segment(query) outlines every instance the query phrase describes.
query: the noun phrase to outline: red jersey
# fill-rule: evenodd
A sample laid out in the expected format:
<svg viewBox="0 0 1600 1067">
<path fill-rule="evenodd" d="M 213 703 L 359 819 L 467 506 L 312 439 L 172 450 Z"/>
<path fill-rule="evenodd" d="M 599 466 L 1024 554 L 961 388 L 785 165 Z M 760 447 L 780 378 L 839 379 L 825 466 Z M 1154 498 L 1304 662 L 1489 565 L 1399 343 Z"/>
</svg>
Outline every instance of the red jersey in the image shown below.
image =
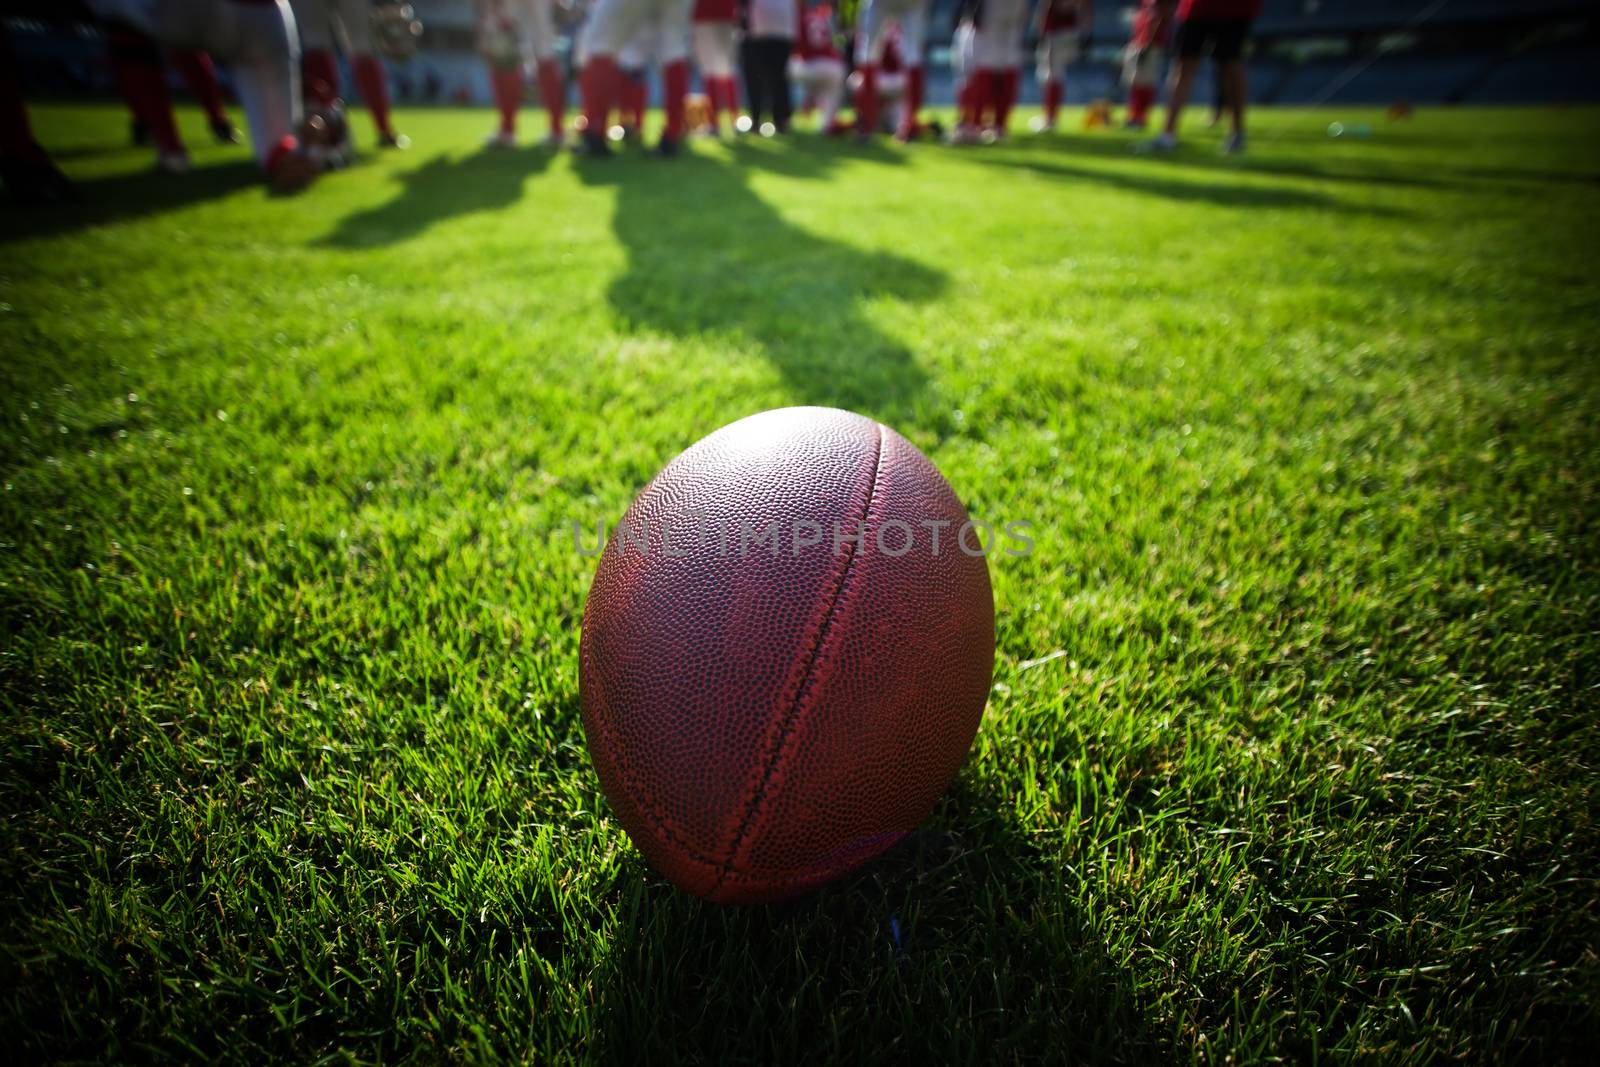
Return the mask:
<svg viewBox="0 0 1600 1067">
<path fill-rule="evenodd" d="M 822 4 L 811 7 L 801 7 L 795 52 L 802 60 L 823 59 L 840 59 L 835 36 L 833 12 L 829 4 Z"/>
<path fill-rule="evenodd" d="M 737 0 L 695 0 L 692 17 L 692 21 L 697 23 L 718 22 L 738 22 Z"/>
<path fill-rule="evenodd" d="M 1174 5 L 1172 0 L 1144 0 L 1134 18 L 1131 41 L 1134 48 L 1169 47 L 1172 30 Z"/>
<path fill-rule="evenodd" d="M 1081 28 L 1087 29 L 1087 12 L 1082 9 L 1086 6 L 1083 0 L 1047 0 L 1042 19 L 1041 29 L 1043 33 L 1050 34 L 1075 31 Z"/>
<path fill-rule="evenodd" d="M 1261 14 L 1262 0 L 1181 0 L 1177 15 L 1180 20 L 1195 18 L 1255 19 Z"/>
</svg>

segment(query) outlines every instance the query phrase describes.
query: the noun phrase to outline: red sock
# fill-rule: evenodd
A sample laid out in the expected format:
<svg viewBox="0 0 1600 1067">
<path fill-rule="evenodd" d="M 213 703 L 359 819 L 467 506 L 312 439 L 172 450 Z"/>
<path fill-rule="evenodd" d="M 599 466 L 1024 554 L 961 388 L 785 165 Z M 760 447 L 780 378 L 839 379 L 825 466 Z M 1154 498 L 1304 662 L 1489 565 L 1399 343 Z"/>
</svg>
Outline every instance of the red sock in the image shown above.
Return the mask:
<svg viewBox="0 0 1600 1067">
<path fill-rule="evenodd" d="M 305 95 L 312 102 L 322 107 L 331 107 L 339 97 L 340 81 L 338 69 L 333 53 L 326 49 L 313 49 L 305 51 L 302 62 Z"/>
<path fill-rule="evenodd" d="M 740 108 L 738 84 L 734 76 L 727 76 L 719 79 L 722 84 L 723 107 L 728 112 L 730 119 L 736 117 Z"/>
<path fill-rule="evenodd" d="M 379 60 L 373 55 L 362 55 L 356 57 L 353 63 L 353 74 L 363 100 L 372 116 L 379 133 L 385 136 L 393 137 L 390 103 L 386 74 Z"/>
<path fill-rule="evenodd" d="M 920 66 L 912 66 L 906 72 L 905 96 L 898 134 L 902 139 L 909 139 L 914 136 L 918 128 L 918 118 L 923 101 L 924 91 L 924 69 Z"/>
<path fill-rule="evenodd" d="M 996 104 L 996 127 L 1003 132 L 1008 127 L 1010 114 L 1017 98 L 1019 81 L 1019 71 L 1015 68 L 1010 68 L 999 72 L 999 83 Z"/>
<path fill-rule="evenodd" d="M 972 115 L 971 124 L 980 127 L 987 125 L 988 116 L 995 107 L 998 87 L 997 72 L 990 68 L 980 68 L 969 77 L 972 84 Z"/>
<path fill-rule="evenodd" d="M 858 133 L 867 134 L 876 133 L 878 112 L 877 69 L 874 64 L 863 64 L 860 69 L 861 77 L 855 100 Z"/>
<path fill-rule="evenodd" d="M 1052 78 L 1045 83 L 1043 98 L 1043 111 L 1046 122 L 1052 125 L 1056 123 L 1064 92 L 1064 87 L 1061 81 Z"/>
<path fill-rule="evenodd" d="M 537 60 L 537 75 L 541 100 L 549 118 L 551 136 L 558 136 L 564 131 L 564 112 L 566 88 L 558 62 L 552 57 Z"/>
<path fill-rule="evenodd" d="M 686 131 L 686 121 L 685 98 L 688 90 L 689 74 L 687 61 L 681 59 L 665 64 L 662 76 L 665 101 L 666 121 L 664 136 L 675 139 L 682 138 Z"/>
<path fill-rule="evenodd" d="M 1142 122 L 1147 121 L 1148 112 L 1154 100 L 1156 93 L 1156 87 L 1152 85 L 1136 85 L 1131 88 L 1129 96 L 1129 121 Z"/>
<path fill-rule="evenodd" d="M 492 96 L 499 115 L 499 132 L 504 135 L 514 134 L 517 114 L 521 101 L 523 87 L 521 71 L 517 66 L 503 67 L 491 65 L 490 72 Z"/>
<path fill-rule="evenodd" d="M 160 64 L 160 50 L 152 40 L 132 30 L 114 28 L 109 34 L 110 56 L 118 88 L 138 121 L 146 127 L 160 150 L 169 153 L 183 153 L 185 149 L 175 125 L 172 106 Z"/>
<path fill-rule="evenodd" d="M 186 49 L 171 49 L 168 54 L 174 66 L 180 73 L 212 123 L 217 124 L 229 122 L 224 107 L 222 90 L 211 58 L 206 52 Z"/>
<path fill-rule="evenodd" d="M 608 55 L 593 55 L 585 64 L 579 78 L 580 95 L 587 133 L 604 137 L 613 101 L 620 95 L 621 73 L 612 57 Z"/>
</svg>

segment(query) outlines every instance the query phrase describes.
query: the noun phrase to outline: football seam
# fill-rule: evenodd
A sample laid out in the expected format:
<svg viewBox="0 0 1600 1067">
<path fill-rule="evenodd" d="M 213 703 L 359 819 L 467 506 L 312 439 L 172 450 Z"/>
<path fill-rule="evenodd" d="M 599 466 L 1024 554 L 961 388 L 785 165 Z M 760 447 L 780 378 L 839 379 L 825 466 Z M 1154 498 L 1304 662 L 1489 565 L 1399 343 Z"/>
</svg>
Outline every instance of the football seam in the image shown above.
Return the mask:
<svg viewBox="0 0 1600 1067">
<path fill-rule="evenodd" d="M 796 730 L 801 713 L 814 681 L 814 670 L 831 631 L 841 597 L 860 554 L 858 543 L 852 540 L 849 558 L 841 569 L 794 700 L 785 718 L 767 765 L 716 879 L 708 895 L 714 896 L 728 878 L 750 879 L 752 875 L 734 871 L 732 866 L 752 827 L 774 773 L 783 759 L 788 742 Z M 869 481 L 867 498 L 860 521 L 864 523 L 871 514 L 875 503 L 885 444 L 884 429 L 880 423 L 873 422 L 877 437 L 877 448 Z"/>
</svg>

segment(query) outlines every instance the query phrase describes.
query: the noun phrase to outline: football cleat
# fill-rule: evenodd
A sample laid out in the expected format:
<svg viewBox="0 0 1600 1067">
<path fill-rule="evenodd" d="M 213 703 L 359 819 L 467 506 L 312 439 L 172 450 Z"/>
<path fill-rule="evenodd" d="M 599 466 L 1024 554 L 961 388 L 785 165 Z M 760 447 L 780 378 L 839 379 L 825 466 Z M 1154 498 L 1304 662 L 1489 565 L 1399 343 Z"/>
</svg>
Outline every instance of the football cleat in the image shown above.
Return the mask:
<svg viewBox="0 0 1600 1067">
<path fill-rule="evenodd" d="M 1030 123 L 1030 128 L 1032 132 L 1041 134 L 1054 132 L 1057 124 L 1041 115 L 1034 118 Z"/>
<path fill-rule="evenodd" d="M 283 153 L 272 166 L 268 174 L 268 182 L 274 193 L 289 194 L 300 191 L 310 184 L 324 168 L 303 151 L 296 150 Z"/>
<path fill-rule="evenodd" d="M 11 156 L 0 156 L 0 182 L 13 202 L 22 206 L 35 206 L 53 203 L 72 203 L 83 199 L 80 191 L 57 167 L 42 155 L 38 160 L 27 160 Z"/>
<path fill-rule="evenodd" d="M 211 123 L 210 127 L 213 138 L 217 144 L 237 144 L 242 143 L 242 136 L 239 130 L 233 126 L 230 121 L 223 119 Z"/>
<path fill-rule="evenodd" d="M 663 134 L 651 154 L 661 158 L 675 158 L 681 154 L 681 144 L 679 139 Z"/>
<path fill-rule="evenodd" d="M 380 133 L 378 140 L 379 149 L 405 150 L 410 148 L 411 142 L 408 136 L 391 132 Z"/>
<path fill-rule="evenodd" d="M 491 149 L 514 149 L 517 145 L 515 134 L 510 131 L 498 130 L 487 137 L 484 142 L 485 147 Z"/>
<path fill-rule="evenodd" d="M 582 157 L 599 159 L 608 157 L 612 154 L 612 150 L 604 134 L 584 128 L 580 133 L 578 141 L 574 142 L 573 149 L 574 153 Z"/>
<path fill-rule="evenodd" d="M 187 153 L 180 151 L 163 151 L 158 153 L 156 163 L 157 169 L 169 174 L 180 174 L 185 173 L 191 169 L 191 164 Z"/>
<path fill-rule="evenodd" d="M 1177 146 L 1177 139 L 1175 135 L 1169 132 L 1162 132 L 1152 139 L 1138 143 L 1134 147 L 1134 151 L 1139 154 L 1167 154 L 1173 152 Z"/>
</svg>

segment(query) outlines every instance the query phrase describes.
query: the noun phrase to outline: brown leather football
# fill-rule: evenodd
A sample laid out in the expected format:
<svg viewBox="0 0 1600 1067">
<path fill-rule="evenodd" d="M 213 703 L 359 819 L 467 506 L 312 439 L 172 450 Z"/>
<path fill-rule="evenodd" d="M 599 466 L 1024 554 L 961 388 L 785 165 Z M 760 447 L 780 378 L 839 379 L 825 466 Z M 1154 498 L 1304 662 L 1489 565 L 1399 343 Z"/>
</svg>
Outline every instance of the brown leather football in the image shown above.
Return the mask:
<svg viewBox="0 0 1600 1067">
<path fill-rule="evenodd" d="M 993 601 L 982 540 L 947 482 L 918 449 L 894 431 L 861 415 L 825 408 L 788 408 L 750 416 L 714 432 L 675 458 L 644 488 L 606 542 L 586 605 L 580 649 L 580 690 L 585 738 L 602 787 L 620 822 L 651 866 L 688 892 L 719 902 L 752 903 L 787 898 L 839 877 L 892 845 L 925 818 L 961 764 L 976 733 L 990 685 L 994 648 Z"/>
</svg>

